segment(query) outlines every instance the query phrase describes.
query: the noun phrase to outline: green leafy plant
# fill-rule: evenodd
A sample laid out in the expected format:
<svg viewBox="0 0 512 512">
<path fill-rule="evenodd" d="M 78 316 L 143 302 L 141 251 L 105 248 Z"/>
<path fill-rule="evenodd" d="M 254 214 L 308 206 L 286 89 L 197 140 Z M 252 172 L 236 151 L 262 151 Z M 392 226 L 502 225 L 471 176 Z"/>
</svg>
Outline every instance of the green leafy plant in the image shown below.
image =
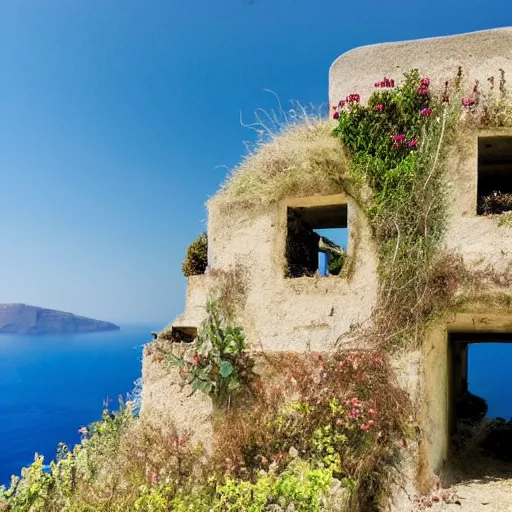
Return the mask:
<svg viewBox="0 0 512 512">
<path fill-rule="evenodd" d="M 204 274 L 207 268 L 207 255 L 208 241 L 206 232 L 203 232 L 188 246 L 185 259 L 182 264 L 182 272 L 187 278 L 188 276 Z"/>
<path fill-rule="evenodd" d="M 394 81 L 386 78 L 378 83 L 366 106 L 360 104 L 358 94 L 351 95 L 337 105 L 333 116 L 339 121 L 333 133 L 338 136 L 350 155 L 350 170 L 353 181 L 350 192 L 361 205 L 367 216 L 378 244 L 379 258 L 380 297 L 376 317 L 380 341 L 386 343 L 394 340 L 396 332 L 401 332 L 404 340 L 408 331 L 416 342 L 422 326 L 432 312 L 437 300 L 430 275 L 439 257 L 438 249 L 446 228 L 446 195 L 444 181 L 444 157 L 446 145 L 461 114 L 462 110 L 458 100 L 460 77 L 455 80 L 451 89 L 447 86 L 441 98 L 431 90 L 429 77 L 421 77 L 417 69 L 405 74 L 403 84 L 395 86 Z M 366 186 L 370 193 L 365 195 L 361 192 Z"/>
<path fill-rule="evenodd" d="M 269 505 L 275 504 L 286 510 L 287 506 L 298 512 L 319 512 L 324 509 L 322 499 L 330 487 L 332 480 L 332 474 L 329 469 L 319 468 L 313 468 L 305 461 L 295 460 L 279 475 L 263 471 L 258 474 L 254 482 L 228 478 L 224 484 L 217 487 L 217 495 L 212 509 L 216 512 L 264 512 Z"/>
<path fill-rule="evenodd" d="M 183 357 L 168 355 L 169 364 L 179 367 L 181 376 L 187 384 L 190 384 L 193 390 L 199 390 L 210 395 L 220 403 L 229 403 L 231 395 L 244 383 L 248 383 L 251 371 L 251 362 L 246 351 L 247 345 L 242 329 L 236 326 L 229 325 L 217 299 L 209 297 L 206 304 L 206 310 L 207 316 L 200 326 L 197 339 L 191 349 L 187 350 Z"/>
<path fill-rule="evenodd" d="M 334 275 L 339 275 L 343 269 L 346 259 L 346 253 L 339 253 L 337 254 L 332 254 L 329 260 L 328 271 L 329 269 L 329 274 Z"/>
</svg>

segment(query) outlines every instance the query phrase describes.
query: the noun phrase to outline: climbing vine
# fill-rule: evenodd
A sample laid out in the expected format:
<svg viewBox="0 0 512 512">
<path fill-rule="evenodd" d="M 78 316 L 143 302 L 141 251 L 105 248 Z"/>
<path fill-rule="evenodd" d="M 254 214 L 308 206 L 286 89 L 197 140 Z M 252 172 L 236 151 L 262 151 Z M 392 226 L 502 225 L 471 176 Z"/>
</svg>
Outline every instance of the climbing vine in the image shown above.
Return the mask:
<svg viewBox="0 0 512 512">
<path fill-rule="evenodd" d="M 379 248 L 380 299 L 376 319 L 384 342 L 390 341 L 398 331 L 402 334 L 412 327 L 416 327 L 431 313 L 437 290 L 430 285 L 439 254 L 439 245 L 446 228 L 446 192 L 443 169 L 444 149 L 460 113 L 458 94 L 461 78 L 455 80 L 450 90 L 451 99 L 447 92 L 440 98 L 432 94 L 430 80 L 415 70 L 406 74 L 403 84 L 395 87 L 394 80 L 386 78 L 375 84 L 376 90 L 369 99 L 367 105 L 361 105 L 359 94 L 352 94 L 335 106 L 333 116 L 339 122 L 332 133 L 340 138 L 350 157 L 350 172 L 353 184 L 349 192 L 361 205 L 369 221 Z M 371 191 L 365 197 L 364 189 Z"/>
</svg>

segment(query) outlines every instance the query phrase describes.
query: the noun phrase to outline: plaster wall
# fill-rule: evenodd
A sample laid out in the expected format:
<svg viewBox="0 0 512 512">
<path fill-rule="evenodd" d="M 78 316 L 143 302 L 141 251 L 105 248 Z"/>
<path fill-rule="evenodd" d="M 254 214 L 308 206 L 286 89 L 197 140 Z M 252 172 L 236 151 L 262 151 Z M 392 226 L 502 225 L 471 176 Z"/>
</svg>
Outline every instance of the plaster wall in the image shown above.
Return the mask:
<svg viewBox="0 0 512 512">
<path fill-rule="evenodd" d="M 376 267 L 377 261 L 369 230 L 363 215 L 353 201 L 342 195 L 288 199 L 257 215 L 250 211 L 243 211 L 238 215 L 225 216 L 221 214 L 222 205 L 210 202 L 208 223 L 209 243 L 209 274 L 190 279 L 185 312 L 173 325 L 191 325 L 199 319 L 207 292 L 215 286 L 215 270 L 228 271 L 236 266 L 244 268 L 247 293 L 245 302 L 237 314 L 253 349 L 271 351 L 293 350 L 298 352 L 313 351 L 328 351 L 335 348 L 337 340 L 354 326 L 367 320 L 375 303 L 377 291 Z M 285 278 L 285 250 L 288 207 L 329 205 L 348 203 L 348 221 L 349 231 L 348 254 L 350 259 L 346 276 Z"/>
<path fill-rule="evenodd" d="M 463 68 L 464 76 L 470 78 L 466 86 L 471 89 L 475 79 L 486 85 L 488 76 L 498 77 L 499 68 L 503 69 L 508 77 L 512 77 L 512 27 L 451 36 L 431 38 L 409 41 L 379 44 L 357 48 L 342 54 L 332 65 L 329 72 L 329 99 L 331 104 L 337 104 L 339 100 L 352 93 L 360 93 L 362 101 L 366 101 L 374 90 L 374 83 L 382 80 L 384 76 L 398 80 L 406 73 L 415 68 L 430 78 L 434 86 L 442 86 L 445 81 L 456 76 L 459 65 Z"/>
<path fill-rule="evenodd" d="M 490 265 L 497 271 L 502 272 L 511 268 L 512 262 L 512 229 L 506 226 L 499 226 L 499 216 L 477 216 L 478 155 L 478 138 L 487 136 L 502 135 L 512 136 L 512 129 L 493 129 L 491 130 L 471 130 L 459 134 L 450 151 L 447 159 L 448 205 L 448 231 L 446 235 L 446 246 L 452 252 L 458 252 L 471 267 L 483 269 Z"/>
<path fill-rule="evenodd" d="M 144 350 L 142 369 L 142 376 L 143 384 L 140 416 L 146 422 L 164 429 L 176 428 L 180 434 L 187 432 L 192 436 L 192 442 L 203 442 L 206 448 L 211 447 L 213 406 L 211 398 L 202 393 L 192 393 L 190 386 L 184 386 L 177 368 L 170 368 L 152 345 L 147 345 Z"/>
</svg>

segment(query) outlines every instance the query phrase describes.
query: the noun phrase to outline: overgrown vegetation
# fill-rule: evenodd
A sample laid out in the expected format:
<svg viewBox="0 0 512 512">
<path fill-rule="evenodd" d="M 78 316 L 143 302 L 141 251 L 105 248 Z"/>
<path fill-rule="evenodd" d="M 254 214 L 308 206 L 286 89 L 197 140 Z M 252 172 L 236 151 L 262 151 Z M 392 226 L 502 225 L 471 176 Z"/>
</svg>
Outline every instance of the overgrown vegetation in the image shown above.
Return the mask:
<svg viewBox="0 0 512 512">
<path fill-rule="evenodd" d="M 32 466 L 23 470 L 22 479 L 14 478 L 9 489 L 0 491 L 0 512 L 122 512 L 213 511 L 254 512 L 295 510 L 302 511 L 379 510 L 386 486 L 394 479 L 393 465 L 404 446 L 408 425 L 401 422 L 403 408 L 407 406 L 407 398 L 394 381 L 385 356 L 373 351 L 348 352 L 329 359 L 288 354 L 269 361 L 276 370 L 252 384 L 254 394 L 251 404 L 236 405 L 216 417 L 216 439 L 213 454 L 209 457 L 200 445 L 194 445 L 188 432 L 180 433 L 174 429 L 163 430 L 133 416 L 130 409 L 122 406 L 118 412 L 105 411 L 103 419 L 84 431 L 84 440 L 71 451 L 63 450 L 48 472 L 44 471 L 42 458 L 38 457 Z"/>
<path fill-rule="evenodd" d="M 349 167 L 343 148 L 331 134 L 332 126 L 328 121 L 308 112 L 304 108 L 295 118 L 295 122 L 288 124 L 284 113 L 283 123 L 276 126 L 274 132 L 265 130 L 264 135 L 244 160 L 231 174 L 216 197 L 212 201 L 221 201 L 225 198 L 231 201 L 236 201 L 238 205 L 250 207 L 254 209 L 263 208 L 270 204 L 286 197 L 310 196 L 312 191 L 318 194 L 330 194 L 339 193 L 340 189 L 338 178 L 346 175 Z"/>
<path fill-rule="evenodd" d="M 407 396 L 398 386 L 384 355 L 374 351 L 348 351 L 333 357 L 311 354 L 307 357 L 289 353 L 270 356 L 265 362 L 275 369 L 269 375 L 263 374 L 259 383 L 257 398 L 250 409 L 241 414 L 239 410 L 233 409 L 216 426 L 217 456 L 229 459 L 229 471 L 240 478 L 251 478 L 260 471 L 284 471 L 290 463 L 299 458 L 314 466 L 330 470 L 333 477 L 350 491 L 350 509 L 364 511 L 379 510 L 387 494 L 387 488 L 394 479 L 394 464 L 410 433 Z"/>
<path fill-rule="evenodd" d="M 190 276 L 204 274 L 207 268 L 207 255 L 208 241 L 206 232 L 203 232 L 188 246 L 185 259 L 182 264 L 182 271 L 185 277 L 189 277 Z"/>
</svg>

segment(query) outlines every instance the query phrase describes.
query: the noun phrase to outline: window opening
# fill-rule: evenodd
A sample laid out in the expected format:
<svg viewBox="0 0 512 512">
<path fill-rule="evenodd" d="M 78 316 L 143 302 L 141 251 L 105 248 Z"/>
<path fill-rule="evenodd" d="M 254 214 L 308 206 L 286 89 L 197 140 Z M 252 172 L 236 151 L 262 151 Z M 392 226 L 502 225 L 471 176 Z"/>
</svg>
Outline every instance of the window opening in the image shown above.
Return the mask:
<svg viewBox="0 0 512 512">
<path fill-rule="evenodd" d="M 478 142 L 478 188 L 477 211 L 478 215 L 500 214 L 504 212 L 512 210 L 512 136 L 495 136 L 491 137 L 479 137 Z"/>
<path fill-rule="evenodd" d="M 287 219 L 286 257 L 287 263 L 286 275 L 290 277 L 339 275 L 345 264 L 348 239 L 348 227 L 347 223 L 348 211 L 346 204 L 339 205 L 288 208 Z"/>
</svg>

